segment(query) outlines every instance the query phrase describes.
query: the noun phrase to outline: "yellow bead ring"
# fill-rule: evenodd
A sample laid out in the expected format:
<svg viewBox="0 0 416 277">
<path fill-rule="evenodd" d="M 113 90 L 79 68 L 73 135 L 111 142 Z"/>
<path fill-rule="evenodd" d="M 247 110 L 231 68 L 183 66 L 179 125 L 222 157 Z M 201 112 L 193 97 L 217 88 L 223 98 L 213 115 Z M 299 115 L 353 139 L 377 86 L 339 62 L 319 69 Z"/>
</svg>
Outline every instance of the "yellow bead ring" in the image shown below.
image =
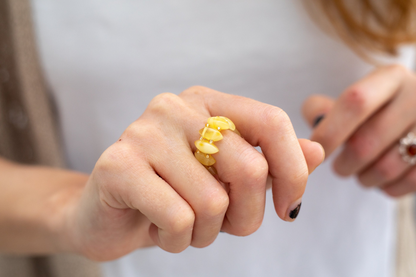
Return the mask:
<svg viewBox="0 0 416 277">
<path fill-rule="evenodd" d="M 236 133 L 241 136 L 237 130 L 233 122 L 229 119 L 220 115 L 215 117 L 210 117 L 206 125 L 203 129 L 199 130 L 200 135 L 201 135 L 200 139 L 195 141 L 195 145 L 197 149 L 194 154 L 197 160 L 206 167 L 211 174 L 216 175 L 217 173 L 215 169 L 212 165 L 214 165 L 216 161 L 212 155 L 220 151 L 213 143 L 214 142 L 222 140 L 223 136 L 220 131 L 225 130 L 230 130 Z"/>
</svg>

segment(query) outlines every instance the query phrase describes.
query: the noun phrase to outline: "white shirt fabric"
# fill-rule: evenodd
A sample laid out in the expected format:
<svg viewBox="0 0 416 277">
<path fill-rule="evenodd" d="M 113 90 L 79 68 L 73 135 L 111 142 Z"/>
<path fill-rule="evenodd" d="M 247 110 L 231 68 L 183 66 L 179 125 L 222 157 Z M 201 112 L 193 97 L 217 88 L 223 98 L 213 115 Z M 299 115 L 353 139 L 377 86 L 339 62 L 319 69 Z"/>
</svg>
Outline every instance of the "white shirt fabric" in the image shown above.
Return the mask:
<svg viewBox="0 0 416 277">
<path fill-rule="evenodd" d="M 241 0 L 237 1 L 189 0 L 117 0 L 32 0 L 41 56 L 47 78 L 58 104 L 68 162 L 71 168 L 89 173 L 102 152 L 116 141 L 126 127 L 140 116 L 151 99 L 157 94 L 168 91 L 178 93 L 192 85 L 201 85 L 225 92 L 249 97 L 283 108 L 289 115 L 299 137 L 309 137 L 310 131 L 301 116 L 300 109 L 303 100 L 312 93 L 322 93 L 336 97 L 348 86 L 370 72 L 374 68 L 360 59 L 340 42 L 326 35 L 311 20 L 299 0 Z M 156 248 L 138 250 L 118 260 L 102 264 L 105 276 L 129 277 L 138 276 L 204 276 L 383 277 L 393 277 L 395 259 L 395 202 L 376 190 L 363 190 L 352 178 L 340 179 L 332 174 L 329 160 L 313 173 L 309 180 L 298 219 L 292 224 L 280 220 L 275 213 L 269 192 L 263 226 L 254 234 L 243 238 L 221 233 L 210 247 L 202 249 L 189 248 L 180 254 L 172 254 Z M 399 57 L 392 61 L 413 68 L 414 53 L 413 49 L 404 49 Z"/>
</svg>

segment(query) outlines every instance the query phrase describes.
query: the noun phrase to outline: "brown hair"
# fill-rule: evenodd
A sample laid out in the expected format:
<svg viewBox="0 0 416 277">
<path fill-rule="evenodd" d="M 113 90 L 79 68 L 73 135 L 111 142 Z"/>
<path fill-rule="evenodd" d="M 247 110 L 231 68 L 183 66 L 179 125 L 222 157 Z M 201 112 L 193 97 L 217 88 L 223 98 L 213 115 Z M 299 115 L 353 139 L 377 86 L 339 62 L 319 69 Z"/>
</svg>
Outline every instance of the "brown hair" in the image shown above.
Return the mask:
<svg viewBox="0 0 416 277">
<path fill-rule="evenodd" d="M 322 24 L 322 11 L 326 16 L 326 23 L 330 23 L 334 31 L 361 56 L 368 56 L 369 52 L 385 53 L 391 55 L 397 54 L 397 47 L 403 44 L 416 42 L 416 27 L 415 23 L 416 11 L 416 0 L 304 0 L 309 8 L 315 10 L 313 14 Z M 315 13 L 319 10 L 320 14 Z"/>
</svg>

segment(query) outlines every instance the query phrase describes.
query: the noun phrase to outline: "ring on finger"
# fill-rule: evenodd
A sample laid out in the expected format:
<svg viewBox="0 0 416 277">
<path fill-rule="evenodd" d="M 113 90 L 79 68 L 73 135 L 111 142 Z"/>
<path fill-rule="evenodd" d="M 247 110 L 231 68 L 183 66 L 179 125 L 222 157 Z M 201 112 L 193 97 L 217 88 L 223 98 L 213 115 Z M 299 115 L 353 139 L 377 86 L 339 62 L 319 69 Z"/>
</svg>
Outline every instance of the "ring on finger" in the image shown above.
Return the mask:
<svg viewBox="0 0 416 277">
<path fill-rule="evenodd" d="M 223 136 L 220 131 L 225 130 L 230 130 L 236 133 L 241 136 L 236 128 L 234 123 L 229 119 L 225 117 L 221 116 L 215 116 L 208 119 L 206 126 L 199 131 L 200 135 L 201 135 L 200 139 L 195 141 L 195 145 L 197 149 L 194 154 L 197 160 L 206 167 L 209 172 L 213 175 L 217 175 L 216 169 L 211 165 L 214 165 L 216 161 L 212 155 L 219 152 L 218 146 L 215 146 L 214 142 L 222 140 Z"/>
</svg>

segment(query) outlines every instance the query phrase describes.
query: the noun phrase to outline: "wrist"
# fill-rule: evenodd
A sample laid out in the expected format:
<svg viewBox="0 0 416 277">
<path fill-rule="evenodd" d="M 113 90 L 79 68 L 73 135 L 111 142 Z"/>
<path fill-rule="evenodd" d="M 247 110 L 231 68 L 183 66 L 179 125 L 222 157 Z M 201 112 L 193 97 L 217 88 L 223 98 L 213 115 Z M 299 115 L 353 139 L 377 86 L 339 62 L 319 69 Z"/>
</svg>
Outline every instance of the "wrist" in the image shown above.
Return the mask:
<svg viewBox="0 0 416 277">
<path fill-rule="evenodd" d="M 48 226 L 49 232 L 51 235 L 51 245 L 53 248 L 53 252 L 59 253 L 62 252 L 82 254 L 77 241 L 77 236 L 76 211 L 80 201 L 81 196 L 89 176 L 81 174 L 75 173 L 69 180 L 69 185 L 61 189 L 51 196 L 50 200 L 51 204 L 50 210 L 53 211 L 50 216 L 46 216 L 47 220 L 46 226 Z"/>
</svg>

